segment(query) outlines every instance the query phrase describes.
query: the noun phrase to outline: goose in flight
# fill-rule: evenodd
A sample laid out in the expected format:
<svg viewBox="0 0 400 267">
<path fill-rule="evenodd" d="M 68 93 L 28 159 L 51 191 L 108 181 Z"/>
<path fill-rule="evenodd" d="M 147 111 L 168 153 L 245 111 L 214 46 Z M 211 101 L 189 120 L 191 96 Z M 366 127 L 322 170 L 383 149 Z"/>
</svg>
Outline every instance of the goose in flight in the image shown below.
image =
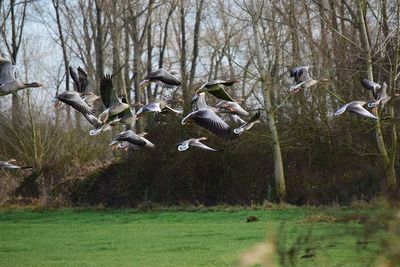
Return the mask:
<svg viewBox="0 0 400 267">
<path fill-rule="evenodd" d="M 8 161 L 0 161 L 0 169 L 22 169 L 29 170 L 33 168 L 34 167 L 26 166 L 19 166 L 12 163 L 16 162 L 16 160 L 14 159 L 12 159 Z"/>
<path fill-rule="evenodd" d="M 146 113 L 150 113 L 154 112 L 158 113 L 162 112 L 166 112 L 171 111 L 177 114 L 182 114 L 183 112 L 184 111 L 174 109 L 169 106 L 168 107 L 167 101 L 161 100 L 160 101 L 150 102 L 150 103 L 143 106 L 136 112 L 136 115 L 138 118 L 142 116 Z"/>
<path fill-rule="evenodd" d="M 42 87 L 42 84 L 35 82 L 29 83 L 25 83 L 19 80 L 18 78 L 16 66 L 11 63 L 12 62 L 0 56 L 0 96 L 2 96 L 10 94 L 18 91 L 23 89 L 30 88 Z"/>
<path fill-rule="evenodd" d="M 100 98 L 99 96 L 94 94 L 91 87 L 91 83 L 86 72 L 81 68 L 79 66 L 77 69 L 77 73 L 70 65 L 69 68 L 69 73 L 74 83 L 74 88 L 89 105 L 89 106 L 93 107 L 93 102 Z"/>
<path fill-rule="evenodd" d="M 174 75 L 178 74 L 179 73 L 173 70 L 169 72 L 166 70 L 162 68 L 159 69 L 151 72 L 150 72 L 140 84 L 141 87 L 145 87 L 148 83 L 153 82 L 157 84 L 162 87 L 171 87 L 169 88 L 180 86 L 181 82 Z"/>
<path fill-rule="evenodd" d="M 100 127 L 102 123 L 93 115 L 93 111 L 91 107 L 82 99 L 80 94 L 76 91 L 66 91 L 56 96 L 53 100 L 54 105 L 56 109 L 60 109 L 61 108 L 63 103 L 68 105 L 72 107 L 83 115 L 87 121 L 93 125 L 96 128 Z"/>
<path fill-rule="evenodd" d="M 178 151 L 184 151 L 188 149 L 189 147 L 190 146 L 197 147 L 204 150 L 211 151 L 220 151 L 209 147 L 201 142 L 202 141 L 207 140 L 207 138 L 205 137 L 201 137 L 199 138 L 192 138 L 184 141 L 178 144 Z"/>
<path fill-rule="evenodd" d="M 334 115 L 336 116 L 340 115 L 346 111 L 347 111 L 356 115 L 359 116 L 376 120 L 379 118 L 377 117 L 370 112 L 365 108 L 364 107 L 367 103 L 367 107 L 368 106 L 367 102 L 363 101 L 354 101 L 344 105 L 337 110 Z"/>
<path fill-rule="evenodd" d="M 224 113 L 228 113 L 231 120 L 238 124 L 242 126 L 234 130 L 234 133 L 239 134 L 249 129 L 256 123 L 258 123 L 259 113 L 254 117 L 247 123 L 237 115 L 247 116 L 250 114 L 242 108 L 236 101 L 229 101 L 223 100 L 216 104 L 215 108 L 210 106 L 205 102 L 205 93 L 201 92 L 200 94 L 195 96 L 192 100 L 192 110 L 195 111 L 201 109 L 208 109 L 212 110 L 215 114 Z"/>
<path fill-rule="evenodd" d="M 134 115 L 132 113 L 130 109 L 126 109 L 126 110 L 119 114 L 109 118 L 113 118 L 93 129 L 88 133 L 93 136 L 111 130 L 113 126 L 120 125 L 130 125 L 135 122 L 138 118 Z"/>
<path fill-rule="evenodd" d="M 243 132 L 243 131 L 238 128 L 233 131 L 230 126 L 215 113 L 212 109 L 208 108 L 203 108 L 197 110 L 190 113 L 182 120 L 181 124 L 184 125 L 193 122 L 201 127 L 206 129 L 218 136 L 225 139 L 233 139 Z M 254 117 L 250 121 L 251 127 L 255 123 L 251 124 Z M 254 115 L 258 118 L 259 114 Z M 243 124 L 241 127 L 246 128 Z"/>
<path fill-rule="evenodd" d="M 111 128 L 117 125 L 130 125 L 134 123 L 138 118 L 136 115 L 133 115 L 131 108 L 128 108 L 123 111 L 122 112 L 115 115 L 111 115 L 109 116 L 107 121 L 103 123 L 100 120 L 100 125 L 94 129 L 90 130 L 90 135 L 94 136 L 107 131 L 111 130 Z M 127 103 L 127 102 L 126 98 L 122 95 L 121 100 L 123 103 Z"/>
<path fill-rule="evenodd" d="M 206 93 L 202 92 L 197 95 L 195 95 L 192 99 L 192 111 L 197 111 L 195 110 L 207 108 L 210 109 L 216 113 L 229 113 L 231 118 L 235 123 L 239 124 L 243 124 L 246 122 L 237 115 L 247 116 L 250 114 L 242 108 L 236 101 L 229 101 L 223 100 L 216 104 L 216 106 L 214 107 L 208 105 L 205 100 L 205 94 Z"/>
<path fill-rule="evenodd" d="M 93 107 L 93 102 L 100 98 L 99 96 L 95 95 L 92 91 L 90 87 L 90 82 L 88 78 L 87 74 L 84 70 L 79 67 L 78 68 L 78 74 L 70 65 L 69 68 L 69 74 L 71 78 L 73 81 L 73 85 L 74 89 L 85 102 L 91 107 Z M 61 101 L 55 103 L 57 109 L 59 110 L 63 107 L 65 103 Z"/>
<path fill-rule="evenodd" d="M 146 148 L 153 148 L 156 146 L 144 137 L 146 133 L 137 134 L 130 130 L 126 130 L 128 131 L 124 131 L 117 135 L 114 139 L 110 144 L 110 145 L 113 149 L 118 148 L 129 148 L 133 149 Z"/>
<path fill-rule="evenodd" d="M 290 77 L 294 79 L 294 85 L 289 88 L 290 92 L 296 93 L 300 91 L 301 88 L 308 88 L 316 84 L 318 82 L 317 81 L 311 78 L 309 74 L 309 66 L 301 66 L 293 68 L 290 71 Z"/>
<path fill-rule="evenodd" d="M 123 99 L 118 97 L 113 87 L 112 79 L 111 75 L 105 75 L 101 81 L 100 88 L 101 98 L 103 103 L 106 108 L 99 116 L 98 118 L 103 124 L 108 120 L 110 116 L 116 115 L 128 109 L 130 109 L 130 105 L 128 103 L 124 103 Z"/>
<path fill-rule="evenodd" d="M 226 139 L 233 139 L 235 136 L 231 130 L 230 126 L 217 115 L 212 109 L 208 108 L 203 108 L 197 110 L 190 113 L 182 120 L 181 124 L 184 125 L 193 122 L 201 127 L 206 129 L 220 137 Z"/>
<path fill-rule="evenodd" d="M 377 108 L 379 105 L 382 109 L 384 106 L 384 105 L 388 103 L 394 99 L 400 97 L 400 93 L 399 92 L 395 92 L 392 96 L 389 96 L 387 93 L 387 84 L 384 82 L 381 87 L 377 94 L 377 100 L 374 102 L 369 102 L 368 105 L 369 108 Z"/>
<path fill-rule="evenodd" d="M 235 100 L 226 92 L 224 88 L 230 86 L 240 81 L 235 79 L 234 79 L 232 80 L 218 80 L 210 81 L 204 84 L 198 89 L 196 90 L 194 99 L 195 98 L 202 92 L 207 92 L 220 99 L 223 100 L 235 102 Z"/>
</svg>

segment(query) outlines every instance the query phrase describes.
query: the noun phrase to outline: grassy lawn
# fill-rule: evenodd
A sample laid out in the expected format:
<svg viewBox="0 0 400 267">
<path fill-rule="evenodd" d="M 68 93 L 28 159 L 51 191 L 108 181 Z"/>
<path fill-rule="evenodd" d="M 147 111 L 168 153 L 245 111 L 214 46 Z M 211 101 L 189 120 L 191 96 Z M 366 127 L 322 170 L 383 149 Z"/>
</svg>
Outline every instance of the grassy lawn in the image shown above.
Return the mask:
<svg viewBox="0 0 400 267">
<path fill-rule="evenodd" d="M 277 240 L 276 261 L 288 266 L 292 262 L 299 266 L 365 266 L 376 261 L 376 257 L 380 252 L 380 239 L 385 234 L 383 229 L 371 235 L 357 218 L 358 214 L 363 214 L 363 219 L 376 217 L 375 211 L 366 210 L 305 208 L 285 208 L 257 210 L 243 209 L 219 211 L 199 210 L 195 212 L 185 211 L 141 212 L 130 210 L 101 211 L 87 210 L 82 211 L 65 209 L 40 211 L 13 209 L 0 209 L 0 266 L 231 266 L 236 264 L 242 253 L 263 240 Z M 259 221 L 246 224 L 246 218 L 251 215 L 257 216 Z"/>
</svg>

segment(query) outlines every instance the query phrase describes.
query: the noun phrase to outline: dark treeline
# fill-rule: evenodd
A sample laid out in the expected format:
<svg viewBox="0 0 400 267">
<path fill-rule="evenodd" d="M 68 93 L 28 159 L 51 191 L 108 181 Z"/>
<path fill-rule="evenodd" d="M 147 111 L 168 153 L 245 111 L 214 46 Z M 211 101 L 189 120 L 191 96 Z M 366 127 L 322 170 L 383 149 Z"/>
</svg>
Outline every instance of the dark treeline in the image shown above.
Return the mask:
<svg viewBox="0 0 400 267">
<path fill-rule="evenodd" d="M 22 78 L 44 79 L 48 85 L 43 91 L 29 91 L 0 98 L 0 160 L 14 159 L 36 167 L 34 172 L 1 172 L 1 198 L 3 202 L 21 196 L 39 198 L 51 203 L 59 201 L 78 205 L 99 204 L 114 206 L 134 206 L 147 201 L 170 204 L 189 203 L 212 205 L 222 203 L 239 204 L 260 203 L 266 200 L 305 204 L 348 203 L 354 199 L 369 199 L 379 195 L 396 198 L 400 195 L 398 179 L 400 169 L 398 130 L 400 101 L 393 101 L 380 110 L 378 122 L 346 114 L 335 118 L 334 113 L 343 104 L 356 100 L 369 101 L 373 96 L 362 87 L 360 81 L 365 78 L 387 84 L 389 96 L 398 91 L 400 57 L 400 2 L 383 0 L 321 1 L 257 1 L 253 0 L 235 1 L 145 1 L 127 0 L 115 2 L 106 0 L 80 1 L 53 0 L 49 1 L 0 1 L 1 29 L 0 53 L 23 67 Z M 188 112 L 192 95 L 202 83 L 218 78 L 235 78 L 241 81 L 228 90 L 237 99 L 242 99 L 242 106 L 251 112 L 262 111 L 262 122 L 236 140 L 226 141 L 194 126 L 180 125 L 181 117 L 169 114 L 158 114 L 141 119 L 130 127 L 137 132 L 147 131 L 146 137 L 156 145 L 155 151 L 139 150 L 126 153 L 110 151 L 108 143 L 123 127 L 95 137 L 89 136 L 89 126 L 76 111 L 66 109 L 57 113 L 51 105 L 51 96 L 72 88 L 67 72 L 68 65 L 80 66 L 86 70 L 97 93 L 102 75 L 114 73 L 113 81 L 120 94 L 125 94 L 131 103 L 144 103 L 157 99 L 183 99 L 182 107 Z M 182 85 L 178 90 L 163 89 L 157 86 L 139 87 L 140 82 L 150 71 L 161 67 L 179 72 Z M 35 39 L 29 38 L 33 23 L 43 25 L 43 37 L 53 44 L 54 56 L 49 60 L 38 63 L 38 56 L 29 56 L 30 49 L 35 46 Z M 291 67 L 309 65 L 311 76 L 320 82 L 295 94 L 288 92 L 292 84 L 288 71 Z M 183 152 L 177 152 L 176 144 L 186 138 L 208 136 L 207 145 L 224 150 L 213 153 L 193 149 Z M 209 96 L 206 101 L 211 105 L 217 103 Z"/>
<path fill-rule="evenodd" d="M 242 204 L 261 203 L 266 200 L 274 202 L 278 199 L 275 190 L 271 143 L 266 126 L 260 125 L 250 133 L 237 140 L 226 142 L 213 137 L 208 140 L 207 145 L 225 150 L 220 152 L 212 153 L 190 149 L 184 153 L 178 152 L 173 144 L 182 140 L 181 136 L 189 135 L 200 136 L 205 133 L 193 126 L 189 129 L 183 130 L 175 118 L 166 118 L 160 114 L 161 121 L 169 124 L 155 123 L 145 129 L 149 131 L 148 139 L 159 145 L 154 151 L 137 151 L 113 164 L 95 171 L 85 179 L 71 182 L 68 194 L 71 203 L 82 205 L 95 205 L 100 203 L 111 206 L 134 206 L 148 201 L 172 205 L 181 204 L 200 204 L 211 205 L 227 203 L 232 204 Z M 287 201 L 296 204 L 328 204 L 337 203 L 348 204 L 355 199 L 370 199 L 379 194 L 384 173 L 375 156 L 362 156 L 348 148 L 342 137 L 342 129 L 345 125 L 338 123 L 333 130 L 329 140 L 323 135 L 325 130 L 317 125 L 313 126 L 310 136 L 299 133 L 304 138 L 292 136 L 296 141 L 283 145 L 283 159 L 285 163 L 287 190 Z M 366 132 L 358 136 L 364 140 L 361 145 L 368 146 L 368 141 L 374 134 Z M 353 121 L 353 123 L 363 128 L 363 122 Z M 291 131 L 291 125 L 281 129 Z"/>
</svg>

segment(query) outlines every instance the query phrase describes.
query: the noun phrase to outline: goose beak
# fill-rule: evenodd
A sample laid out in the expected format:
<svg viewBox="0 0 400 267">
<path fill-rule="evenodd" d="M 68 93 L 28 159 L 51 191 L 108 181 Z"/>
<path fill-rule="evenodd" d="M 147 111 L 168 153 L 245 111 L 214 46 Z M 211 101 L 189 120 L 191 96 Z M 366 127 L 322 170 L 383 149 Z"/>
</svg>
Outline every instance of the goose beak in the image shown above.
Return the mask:
<svg viewBox="0 0 400 267">
<path fill-rule="evenodd" d="M 119 141 L 113 140 L 109 145 L 109 146 L 113 146 L 117 144 L 117 146 Z"/>
<path fill-rule="evenodd" d="M 60 110 L 62 107 L 62 102 L 57 99 L 52 100 L 54 101 L 54 107 L 57 109 L 55 110 Z"/>
</svg>

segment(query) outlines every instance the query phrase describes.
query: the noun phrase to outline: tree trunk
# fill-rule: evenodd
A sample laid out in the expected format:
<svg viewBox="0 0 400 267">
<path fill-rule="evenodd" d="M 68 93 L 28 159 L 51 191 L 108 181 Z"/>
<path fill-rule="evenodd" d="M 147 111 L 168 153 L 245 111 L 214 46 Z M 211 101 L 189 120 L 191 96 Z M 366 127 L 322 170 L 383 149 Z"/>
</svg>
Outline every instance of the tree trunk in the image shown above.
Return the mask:
<svg viewBox="0 0 400 267">
<path fill-rule="evenodd" d="M 378 149 L 383 162 L 386 178 L 385 190 L 390 192 L 395 190 L 397 185 L 396 174 L 394 166 L 395 161 L 390 158 L 385 145 L 381 128 L 380 120 L 378 119 L 376 122 L 375 133 Z M 360 24 L 359 28 L 360 32 L 360 39 L 362 47 L 366 53 L 367 77 L 369 80 L 373 81 L 373 71 L 371 49 L 367 32 L 366 23 L 364 17 L 364 11 L 365 1 L 359 3 L 359 8 L 358 6 L 359 14 L 359 20 Z"/>
<path fill-rule="evenodd" d="M 121 60 L 121 37 L 122 35 L 120 30 L 119 21 L 117 15 L 119 11 L 117 7 L 116 2 L 112 2 L 112 11 L 110 15 L 109 13 L 110 27 L 111 31 L 110 31 L 112 43 L 112 71 L 114 75 L 114 86 L 118 95 L 126 95 L 124 86 L 123 73 L 120 68 L 122 67 Z"/>
<path fill-rule="evenodd" d="M 135 105 L 142 102 L 142 94 L 140 86 L 140 80 L 139 80 L 141 76 L 140 69 L 141 71 L 140 64 L 141 66 L 140 61 L 141 51 L 139 42 L 138 21 L 136 14 L 132 18 L 131 22 L 132 26 L 131 34 L 133 45 L 133 86 L 135 95 L 134 97 L 135 101 Z M 136 131 L 138 132 L 143 132 L 142 121 L 138 120 L 137 122 L 136 120 Z"/>
<path fill-rule="evenodd" d="M 199 48 L 198 49 L 199 43 L 199 37 L 200 33 L 201 19 L 203 7 L 204 0 L 200 0 L 200 1 L 197 6 L 195 22 L 195 26 L 193 36 L 193 52 L 191 64 L 191 68 L 189 82 L 189 90 L 193 87 L 194 77 L 195 79 L 197 61 Z"/>
<path fill-rule="evenodd" d="M 141 103 L 142 101 L 142 94 L 140 86 L 140 82 L 139 77 L 141 77 L 140 70 L 140 56 L 141 52 L 139 47 L 134 40 L 133 44 L 134 48 L 133 63 L 133 84 L 135 95 L 135 103 Z M 137 122 L 136 120 L 136 128 L 137 132 L 142 132 L 142 121 L 138 120 Z"/>
<path fill-rule="evenodd" d="M 160 52 L 159 59 L 159 68 L 163 68 L 165 50 L 167 45 L 168 31 L 168 27 L 171 16 L 176 7 L 176 4 L 173 4 L 170 9 L 167 16 L 164 27 L 164 31 L 163 40 Z"/>
<path fill-rule="evenodd" d="M 125 88 L 127 96 L 128 103 L 131 103 L 131 80 L 129 76 L 130 66 L 129 62 L 130 56 L 130 48 L 129 29 L 129 25 L 127 19 L 127 12 L 128 5 L 127 5 L 124 11 L 124 56 L 126 63 L 124 68 L 124 72 Z"/>
<path fill-rule="evenodd" d="M 259 24 L 259 18 L 255 8 L 254 2 L 251 0 L 252 8 L 252 25 L 256 59 L 260 76 L 261 89 L 264 101 L 265 109 L 267 116 L 269 130 L 270 130 L 272 139 L 274 168 L 275 178 L 275 187 L 277 195 L 280 201 L 284 201 L 286 197 L 286 191 L 285 180 L 282 157 L 279 138 L 278 131 L 275 122 L 274 110 L 273 110 L 269 87 L 267 87 L 266 82 L 266 73 L 264 65 L 262 61 L 260 45 L 259 40 L 259 34 L 258 30 Z"/>
<path fill-rule="evenodd" d="M 96 80 L 100 82 L 104 74 L 104 62 L 103 41 L 103 27 L 104 27 L 102 18 L 103 14 L 102 10 L 103 0 L 95 0 L 96 20 L 96 24 L 94 28 L 93 26 L 93 30 L 96 32 L 95 41 L 95 46 L 96 70 L 95 69 L 96 76 Z"/>
<path fill-rule="evenodd" d="M 65 83 L 65 90 L 68 91 L 70 90 L 69 85 L 69 70 L 68 72 L 69 63 L 65 41 L 63 33 L 62 28 L 59 9 L 60 5 L 59 4 L 59 0 L 53 0 L 53 6 L 55 10 L 56 16 L 57 27 L 60 41 L 60 45 L 62 50 L 64 65 L 65 71 L 66 73 L 65 78 L 66 76 Z M 66 105 L 67 120 L 67 124 L 70 129 L 72 127 L 71 110 L 70 106 Z M 76 113 L 77 122 L 77 126 L 80 127 L 80 114 Z"/>
<path fill-rule="evenodd" d="M 168 12 L 166 20 L 164 26 L 164 31 L 162 43 L 160 49 L 159 57 L 158 68 L 163 68 L 164 58 L 164 56 L 167 44 L 168 31 L 168 27 L 171 16 L 176 7 L 176 3 L 172 3 L 172 5 Z M 157 96 L 158 92 L 158 85 L 156 85 L 153 94 L 153 96 L 154 100 Z M 160 40 L 161 38 L 161 30 L 160 32 Z"/>
<path fill-rule="evenodd" d="M 147 27 L 147 72 L 148 74 L 151 73 L 152 69 L 152 48 L 153 50 L 152 41 L 152 18 L 151 20 L 153 5 L 153 1 L 150 1 L 148 6 L 149 10 L 148 16 L 150 17 Z M 151 84 L 150 82 L 147 86 L 147 97 L 149 102 L 154 101 L 153 95 L 151 89 Z"/>
<path fill-rule="evenodd" d="M 184 6 L 187 2 L 183 0 L 181 0 L 180 5 L 180 26 L 181 34 L 180 39 L 181 37 L 180 48 L 180 63 L 181 81 L 181 85 L 183 97 L 184 112 L 187 113 L 191 110 L 191 95 L 189 89 L 188 81 L 186 71 L 186 41 L 185 18 L 185 10 Z"/>
</svg>

